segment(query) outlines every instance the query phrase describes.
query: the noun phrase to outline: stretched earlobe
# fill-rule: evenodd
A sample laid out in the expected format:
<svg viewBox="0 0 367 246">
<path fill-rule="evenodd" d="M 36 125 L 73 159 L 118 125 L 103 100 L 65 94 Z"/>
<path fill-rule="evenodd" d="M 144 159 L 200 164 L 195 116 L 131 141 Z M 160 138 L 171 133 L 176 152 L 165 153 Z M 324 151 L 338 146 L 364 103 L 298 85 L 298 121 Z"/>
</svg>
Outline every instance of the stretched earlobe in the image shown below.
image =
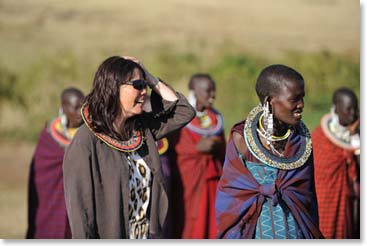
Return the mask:
<svg viewBox="0 0 367 246">
<path fill-rule="evenodd" d="M 269 112 L 271 113 L 273 112 L 272 108 L 273 109 L 272 101 L 272 97 L 268 96 L 267 95 L 264 99 L 263 103 L 263 107 L 265 107 L 267 103 L 269 106 Z"/>
<path fill-rule="evenodd" d="M 263 115 L 264 123 L 266 134 L 266 140 L 268 145 L 270 144 L 270 140 L 273 134 L 274 123 L 273 122 L 273 115 L 270 111 L 271 105 L 270 107 L 269 101 L 265 100 L 267 99 L 265 97 L 263 108 Z"/>
<path fill-rule="evenodd" d="M 197 99 L 196 96 L 195 92 L 192 90 L 190 90 L 187 98 L 188 100 L 188 101 L 192 107 L 196 108 Z"/>
<path fill-rule="evenodd" d="M 61 106 L 59 109 L 59 116 L 61 119 L 61 123 L 63 127 L 67 127 L 67 124 L 68 122 L 66 114 L 65 114 L 63 109 Z"/>
</svg>

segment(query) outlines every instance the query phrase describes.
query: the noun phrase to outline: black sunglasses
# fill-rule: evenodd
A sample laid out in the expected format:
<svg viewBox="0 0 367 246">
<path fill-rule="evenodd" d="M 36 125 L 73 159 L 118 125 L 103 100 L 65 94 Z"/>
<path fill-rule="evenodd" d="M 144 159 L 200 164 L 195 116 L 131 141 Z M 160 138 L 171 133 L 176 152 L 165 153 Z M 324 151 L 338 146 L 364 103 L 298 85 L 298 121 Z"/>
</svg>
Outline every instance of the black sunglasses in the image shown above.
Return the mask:
<svg viewBox="0 0 367 246">
<path fill-rule="evenodd" d="M 142 90 L 147 88 L 147 82 L 144 80 L 135 80 L 133 81 L 129 81 L 125 82 L 125 84 L 130 85 L 131 85 L 137 90 Z"/>
</svg>

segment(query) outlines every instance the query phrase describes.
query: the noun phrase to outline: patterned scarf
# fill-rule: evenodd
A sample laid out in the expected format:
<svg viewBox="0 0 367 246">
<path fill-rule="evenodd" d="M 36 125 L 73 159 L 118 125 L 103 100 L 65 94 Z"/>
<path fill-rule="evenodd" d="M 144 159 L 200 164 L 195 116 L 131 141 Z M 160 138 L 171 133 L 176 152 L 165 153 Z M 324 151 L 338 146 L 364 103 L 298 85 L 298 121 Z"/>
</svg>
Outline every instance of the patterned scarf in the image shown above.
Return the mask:
<svg viewBox="0 0 367 246">
<path fill-rule="evenodd" d="M 229 142 L 227 146 L 223 174 L 219 182 L 216 201 L 216 215 L 218 230 L 217 238 L 247 238 L 249 239 L 254 238 L 257 220 L 261 212 L 262 205 L 265 201 L 266 197 L 270 197 L 274 203 L 282 202 L 289 208 L 305 238 L 323 238 L 318 226 L 318 215 L 316 195 L 314 185 L 314 172 L 312 154 L 305 164 L 297 168 L 289 170 L 279 170 L 275 184 L 261 186 L 252 175 L 249 170 L 245 167 L 240 159 L 232 137 L 234 130 L 243 136 L 244 121 L 234 127 L 232 130 Z M 297 147 L 297 142 L 303 138 L 298 135 L 293 133 L 293 137 L 289 141 L 293 147 Z M 249 151 L 246 154 L 246 158 L 251 158 L 253 162 L 257 160 Z"/>
</svg>

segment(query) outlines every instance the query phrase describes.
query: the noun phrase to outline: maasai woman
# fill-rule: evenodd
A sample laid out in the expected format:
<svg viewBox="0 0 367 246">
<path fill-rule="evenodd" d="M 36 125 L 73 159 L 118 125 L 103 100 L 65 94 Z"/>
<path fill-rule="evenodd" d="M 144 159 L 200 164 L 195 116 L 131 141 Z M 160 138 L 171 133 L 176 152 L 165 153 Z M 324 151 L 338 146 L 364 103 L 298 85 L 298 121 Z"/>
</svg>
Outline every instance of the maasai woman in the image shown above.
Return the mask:
<svg viewBox="0 0 367 246">
<path fill-rule="evenodd" d="M 323 238 L 318 226 L 318 217 L 317 204 L 314 184 L 312 150 L 311 138 L 307 128 L 301 120 L 304 103 L 303 99 L 305 95 L 303 78 L 298 72 L 291 68 L 283 65 L 272 65 L 263 69 L 257 80 L 256 91 L 261 103 L 249 112 L 247 119 L 235 125 L 232 129 L 226 151 L 226 157 L 222 176 L 219 183 L 216 202 L 216 215 L 218 227 L 218 238 L 276 239 L 299 238 Z"/>
<path fill-rule="evenodd" d="M 131 57 L 112 56 L 105 60 L 98 68 L 94 78 L 93 87 L 82 108 L 82 115 L 85 125 L 80 128 L 65 154 L 64 161 L 64 181 L 67 210 L 73 238 L 147 239 L 164 237 L 167 224 L 167 217 L 168 203 L 166 181 L 163 175 L 157 150 L 156 141 L 164 137 L 169 133 L 186 125 L 194 116 L 194 110 L 182 94 L 178 93 L 165 83 L 150 74 L 139 61 Z M 151 100 L 152 112 L 148 113 L 142 111 L 147 92 L 147 85 L 152 89 Z"/>
<path fill-rule="evenodd" d="M 320 228 L 325 238 L 336 239 L 359 238 L 359 174 L 358 170 L 359 164 L 360 143 L 359 130 L 359 117 L 358 100 L 354 92 L 347 88 L 340 88 L 334 92 L 331 113 L 324 116 L 321 121 L 321 125 L 314 130 L 312 134 L 312 139 L 314 148 L 315 174 L 315 181 L 318 203 L 320 218 Z"/>
<path fill-rule="evenodd" d="M 207 74 L 197 74 L 192 76 L 189 84 L 190 94 L 188 98 L 191 104 L 196 110 L 196 117 L 185 127 L 179 132 L 171 137 L 169 141 L 174 154 L 171 158 L 172 174 L 173 208 L 173 229 L 175 238 L 193 239 L 216 238 L 215 210 L 215 195 L 219 179 L 222 173 L 222 167 L 224 159 L 225 149 L 225 141 L 222 115 L 212 107 L 215 97 L 215 84 L 212 78 Z"/>
<path fill-rule="evenodd" d="M 84 97 L 83 93 L 79 90 L 75 88 L 66 88 L 61 95 L 61 101 L 60 116 L 52 120 L 41 132 L 31 164 L 30 170 L 28 192 L 28 228 L 26 238 L 39 239 L 54 239 L 71 238 L 70 228 L 67 217 L 64 195 L 63 178 L 62 164 L 63 162 L 64 150 L 70 143 L 78 128 L 82 123 L 80 111 Z"/>
</svg>

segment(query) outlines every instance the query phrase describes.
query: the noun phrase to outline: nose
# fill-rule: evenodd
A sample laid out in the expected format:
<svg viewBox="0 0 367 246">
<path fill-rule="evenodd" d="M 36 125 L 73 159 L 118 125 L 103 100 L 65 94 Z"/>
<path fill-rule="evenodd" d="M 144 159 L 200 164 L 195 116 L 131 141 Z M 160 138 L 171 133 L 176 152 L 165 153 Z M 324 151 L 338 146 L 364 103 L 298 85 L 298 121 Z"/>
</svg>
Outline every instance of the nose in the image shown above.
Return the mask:
<svg viewBox="0 0 367 246">
<path fill-rule="evenodd" d="M 298 102 L 297 107 L 297 108 L 302 109 L 304 108 L 304 99 L 303 98 Z"/>
<path fill-rule="evenodd" d="M 140 91 L 141 96 L 142 95 L 146 95 L 147 93 L 147 88 L 146 87 L 144 88 L 141 90 Z"/>
</svg>

